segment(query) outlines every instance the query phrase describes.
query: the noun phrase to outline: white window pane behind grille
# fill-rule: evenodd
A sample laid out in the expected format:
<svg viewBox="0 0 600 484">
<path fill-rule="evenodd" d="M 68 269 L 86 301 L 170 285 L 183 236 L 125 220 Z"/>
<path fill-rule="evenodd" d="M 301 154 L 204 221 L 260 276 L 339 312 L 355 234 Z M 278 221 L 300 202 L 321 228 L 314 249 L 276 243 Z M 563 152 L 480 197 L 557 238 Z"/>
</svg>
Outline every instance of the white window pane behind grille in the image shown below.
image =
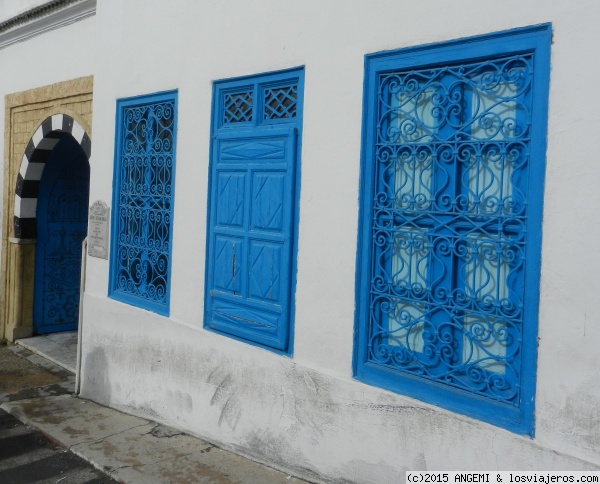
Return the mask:
<svg viewBox="0 0 600 484">
<path fill-rule="evenodd" d="M 392 280 L 394 285 L 403 291 L 410 292 L 423 293 L 427 287 L 427 278 L 429 245 L 424 231 L 416 229 L 407 228 L 396 233 L 394 238 L 392 258 Z M 402 345 L 410 350 L 419 352 L 423 351 L 423 333 L 426 327 L 424 305 L 397 298 L 392 298 L 393 302 L 389 316 L 389 345 Z"/>
<path fill-rule="evenodd" d="M 514 98 L 518 94 L 521 69 L 512 74 L 512 82 L 499 82 L 495 79 L 487 84 L 482 79 L 483 74 L 479 73 L 472 77 L 479 87 L 476 91 L 465 90 L 471 105 L 471 137 L 482 142 L 471 157 L 467 169 L 468 211 L 475 214 L 503 215 L 509 208 L 513 199 L 512 178 L 514 170 L 513 161 L 506 149 L 506 144 L 518 134 L 517 103 Z M 507 280 L 509 273 L 509 265 L 506 250 L 509 241 L 505 236 L 495 243 L 486 233 L 475 233 L 467 239 L 468 245 L 464 279 L 466 296 L 477 300 L 481 306 L 500 306 L 509 299 Z M 465 337 L 463 343 L 463 361 L 468 362 L 471 367 L 502 374 L 506 372 L 505 360 L 510 339 L 509 321 L 487 315 L 467 312 L 464 318 Z"/>
<path fill-rule="evenodd" d="M 482 235 L 477 235 L 468 239 L 465 276 L 465 291 L 468 297 L 476 299 L 481 306 L 500 304 L 508 298 L 509 293 L 506 281 L 509 273 L 509 265 L 502 253 L 502 246 L 489 241 Z M 507 321 L 497 317 L 490 317 L 488 313 L 478 314 L 470 310 L 464 317 L 465 334 L 463 344 L 463 361 L 489 371 L 501 374 L 505 373 L 506 366 L 503 361 L 506 356 L 508 340 Z"/>
<path fill-rule="evenodd" d="M 395 209 L 404 209 L 410 211 L 427 209 L 432 201 L 432 181 L 433 163 L 431 152 L 427 147 L 427 143 L 436 131 L 435 120 L 433 113 L 435 106 L 432 100 L 436 93 L 435 89 L 427 89 L 417 93 L 401 88 L 401 85 L 391 85 L 390 90 L 390 138 L 408 138 L 414 142 L 422 143 L 422 149 L 400 150 L 394 157 L 394 177 Z M 426 230 L 405 225 L 399 228 L 395 227 L 391 260 L 393 284 L 404 292 L 422 294 L 428 289 L 428 270 L 430 246 Z M 392 310 L 389 316 L 389 344 L 395 346 L 400 345 L 405 347 L 410 351 L 423 352 L 423 337 L 427 324 L 425 317 L 425 305 L 400 299 L 392 299 Z"/>
<path fill-rule="evenodd" d="M 471 113 L 472 119 L 470 136 L 474 141 L 481 140 L 475 153 L 470 159 L 470 163 L 467 169 L 469 196 L 469 209 L 475 212 L 488 213 L 498 213 L 505 209 L 512 199 L 512 177 L 514 170 L 514 160 L 511 156 L 511 152 L 506 150 L 506 142 L 512 140 L 519 132 L 517 114 L 517 103 L 514 98 L 518 93 L 518 83 L 500 83 L 487 90 L 479 90 L 474 92 L 466 91 L 464 96 L 470 96 L 472 109 Z"/>
</svg>

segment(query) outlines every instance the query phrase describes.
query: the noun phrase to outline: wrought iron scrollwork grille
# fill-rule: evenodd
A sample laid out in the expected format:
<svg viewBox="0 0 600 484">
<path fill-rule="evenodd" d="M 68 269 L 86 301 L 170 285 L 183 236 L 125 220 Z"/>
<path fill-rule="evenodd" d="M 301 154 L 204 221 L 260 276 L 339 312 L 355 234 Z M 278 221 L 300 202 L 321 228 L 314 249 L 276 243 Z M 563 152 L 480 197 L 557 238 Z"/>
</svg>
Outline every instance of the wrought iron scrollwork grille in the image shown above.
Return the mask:
<svg viewBox="0 0 600 484">
<path fill-rule="evenodd" d="M 519 405 L 523 314 L 523 300 L 527 205 L 524 191 L 528 178 L 531 115 L 532 55 L 516 55 L 489 61 L 381 74 L 378 78 L 375 171 L 372 235 L 373 245 L 368 359 L 380 365 L 469 391 L 490 399 L 513 405 Z"/>
<path fill-rule="evenodd" d="M 121 113 L 118 139 L 120 143 L 117 150 L 118 206 L 116 213 L 116 242 L 112 280 L 113 292 L 143 301 L 142 306 L 161 312 L 168 311 L 169 268 L 171 245 L 174 178 L 176 105 L 175 94 L 167 95 L 162 94 L 160 102 L 151 96 L 147 102 L 138 102 L 130 106 L 124 106 Z"/>
<path fill-rule="evenodd" d="M 357 280 L 356 341 L 353 373 L 357 379 L 519 432 L 533 435 L 536 374 L 542 215 L 550 67 L 551 25 L 547 24 L 469 38 L 368 55 L 365 64 L 365 92 Z"/>
</svg>

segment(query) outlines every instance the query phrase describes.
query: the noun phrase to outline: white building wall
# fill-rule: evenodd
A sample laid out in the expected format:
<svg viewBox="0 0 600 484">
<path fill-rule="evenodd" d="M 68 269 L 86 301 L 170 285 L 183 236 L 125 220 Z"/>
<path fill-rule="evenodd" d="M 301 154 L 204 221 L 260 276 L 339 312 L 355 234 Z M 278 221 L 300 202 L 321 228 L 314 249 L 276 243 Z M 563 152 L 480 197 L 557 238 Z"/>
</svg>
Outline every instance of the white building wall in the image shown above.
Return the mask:
<svg viewBox="0 0 600 484">
<path fill-rule="evenodd" d="M 95 72 L 96 16 L 91 16 L 55 30 L 50 30 L 38 35 L 0 49 L 0 101 L 4 112 L 4 95 L 10 94 L 81 77 L 89 76 Z M 0 121 L 4 127 L 4 115 Z M 0 18 L 0 22 L 8 19 Z M 45 3 L 38 1 L 34 3 Z"/>
<path fill-rule="evenodd" d="M 543 0 L 497 2 L 465 0 L 450 2 L 277 0 L 208 2 L 187 1 L 163 2 L 100 0 L 96 17 L 56 32 L 12 48 L 7 59 L 0 50 L 0 66 L 20 70 L 18 78 L 1 87 L 7 93 L 94 73 L 95 77 L 91 201 L 101 199 L 111 204 L 116 98 L 178 88 L 179 103 L 170 317 L 166 318 L 108 299 L 108 261 L 88 257 L 83 332 L 83 396 L 176 426 L 243 453 L 310 477 L 378 483 L 403 481 L 406 469 L 522 469 L 541 470 L 600 469 L 600 351 L 600 309 L 594 303 L 599 290 L 600 257 L 597 250 L 600 167 L 593 148 L 600 121 L 600 99 L 587 93 L 600 70 L 592 55 L 600 40 L 600 4 L 593 0 L 547 2 Z M 364 54 L 509 29 L 544 22 L 554 24 L 543 235 L 535 439 L 519 436 L 493 426 L 352 380 L 357 225 Z M 202 328 L 212 80 L 305 65 L 306 69 L 301 176 L 300 215 L 294 349 L 291 359 L 206 331 Z M 72 41 L 85 34 L 96 38 L 95 63 L 85 42 Z M 70 46 L 54 53 L 74 60 L 72 64 L 47 55 L 50 46 Z M 25 63 L 36 45 L 41 49 L 34 63 Z"/>
<path fill-rule="evenodd" d="M 91 16 L 84 19 L 10 45 L 0 49 L 0 152 L 4 157 L 5 143 L 5 116 L 6 108 L 5 99 L 6 95 L 91 75 L 95 72 L 96 16 Z M 5 21 L 12 15 L 19 14 L 44 2 L 37 0 L 23 0 L 16 2 L 0 2 L 0 22 Z M 4 196 L 4 169 L 0 175 L 0 201 Z M 0 33 L 0 46 L 3 39 Z M 91 170 L 95 167 L 92 161 Z M 0 210 L 0 220 L 3 214 Z M 12 223 L 12 219 L 7 223 Z"/>
</svg>

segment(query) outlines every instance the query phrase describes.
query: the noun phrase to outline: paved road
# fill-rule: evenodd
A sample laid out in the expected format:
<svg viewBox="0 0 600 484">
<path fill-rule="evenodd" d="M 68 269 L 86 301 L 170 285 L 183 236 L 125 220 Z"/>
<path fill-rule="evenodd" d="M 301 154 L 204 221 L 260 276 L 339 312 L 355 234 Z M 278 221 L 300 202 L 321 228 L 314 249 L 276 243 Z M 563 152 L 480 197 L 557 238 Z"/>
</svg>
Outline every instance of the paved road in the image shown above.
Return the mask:
<svg viewBox="0 0 600 484">
<path fill-rule="evenodd" d="M 74 379 L 71 373 L 17 345 L 0 346 L 0 484 L 39 483 L 54 484 L 115 483 L 114 478 L 122 482 L 146 484 L 159 482 L 164 483 L 298 484 L 307 482 L 237 455 L 177 430 L 140 417 L 131 416 L 87 400 L 73 397 Z M 85 458 L 85 463 L 66 449 L 71 449 Z M 89 466 L 91 461 L 101 468 L 104 474 Z M 21 424 L 26 421 L 31 427 Z M 51 443 L 43 436 L 49 436 Z"/>
<path fill-rule="evenodd" d="M 13 484 L 29 483 L 92 484 L 112 484 L 116 482 L 93 467 L 85 461 L 71 452 L 54 444 L 39 432 L 34 431 L 0 408 L 0 481 Z"/>
<path fill-rule="evenodd" d="M 88 483 L 107 484 L 116 482 L 68 450 L 50 441 L 40 432 L 33 430 L 0 408 L 0 484 L 36 483 L 47 484 L 81 484 Z M 0 403 L 44 396 L 57 395 L 72 393 L 74 377 L 68 372 L 21 347 L 0 345 Z"/>
<path fill-rule="evenodd" d="M 116 482 L 93 467 L 85 461 L 66 449 L 54 444 L 39 432 L 34 431 L 9 414 L 0 409 L 0 483 L 15 484 L 41 483 L 80 484 L 112 484 Z"/>
</svg>

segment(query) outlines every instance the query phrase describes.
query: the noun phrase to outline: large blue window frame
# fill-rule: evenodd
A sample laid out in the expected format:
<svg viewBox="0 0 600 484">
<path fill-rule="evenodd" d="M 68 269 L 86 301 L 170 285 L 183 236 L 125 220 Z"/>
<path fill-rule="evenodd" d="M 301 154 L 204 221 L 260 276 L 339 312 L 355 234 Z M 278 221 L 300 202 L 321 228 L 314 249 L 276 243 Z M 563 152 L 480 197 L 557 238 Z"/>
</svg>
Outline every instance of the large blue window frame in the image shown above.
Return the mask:
<svg viewBox="0 0 600 484">
<path fill-rule="evenodd" d="M 109 286 L 109 297 L 168 317 L 169 312 L 171 256 L 173 227 L 176 137 L 177 131 L 177 91 L 168 91 L 117 100 L 115 146 L 115 158 L 113 182 L 113 205 L 111 229 L 111 246 Z"/>
<path fill-rule="evenodd" d="M 353 372 L 357 379 L 489 422 L 517 433 L 533 435 L 543 189 L 545 160 L 551 28 L 549 24 L 366 56 L 357 273 L 356 341 Z"/>
</svg>

